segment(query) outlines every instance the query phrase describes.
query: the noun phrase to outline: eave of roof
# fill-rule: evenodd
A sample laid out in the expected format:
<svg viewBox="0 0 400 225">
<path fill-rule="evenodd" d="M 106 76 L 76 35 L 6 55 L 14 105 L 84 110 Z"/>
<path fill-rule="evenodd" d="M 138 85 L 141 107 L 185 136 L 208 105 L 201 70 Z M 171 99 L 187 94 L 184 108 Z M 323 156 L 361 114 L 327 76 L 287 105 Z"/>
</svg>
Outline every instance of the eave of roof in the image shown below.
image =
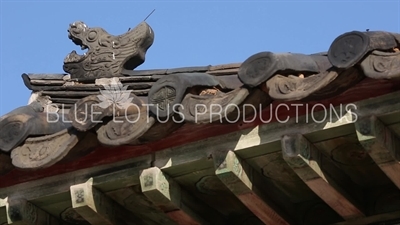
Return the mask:
<svg viewBox="0 0 400 225">
<path fill-rule="evenodd" d="M 253 128 L 261 125 L 268 126 L 258 119 L 250 123 L 244 123 L 240 122 L 231 124 L 186 124 L 171 134 L 161 140 L 136 146 L 103 147 L 99 146 L 88 155 L 70 162 L 54 165 L 48 168 L 42 169 L 33 173 L 29 171 L 23 171 L 15 169 L 7 174 L 3 175 L 0 187 L 5 187 L 46 177 L 101 165 L 113 163 L 130 158 L 138 157 L 144 155 L 155 154 L 156 152 L 179 146 L 186 146 L 196 142 L 210 138 Z M 321 101 L 307 102 L 310 108 L 316 104 L 339 106 L 371 98 L 378 98 L 387 94 L 400 90 L 400 82 L 394 82 L 390 80 L 376 80 L 367 78 L 345 92 L 335 97 Z M 300 107 L 296 112 L 294 104 L 300 104 L 300 101 L 287 102 L 287 104 L 292 106 L 291 111 L 284 108 L 279 109 L 277 112 L 278 117 L 271 116 L 270 108 L 265 108 L 260 115 L 267 120 L 271 118 L 271 123 L 276 123 L 276 119 L 286 120 L 288 116 L 292 118 L 296 116 L 300 116 L 305 115 L 307 109 Z M 281 102 L 276 101 L 270 106 L 274 108 Z M 322 108 L 316 107 L 315 112 L 322 110 Z"/>
</svg>

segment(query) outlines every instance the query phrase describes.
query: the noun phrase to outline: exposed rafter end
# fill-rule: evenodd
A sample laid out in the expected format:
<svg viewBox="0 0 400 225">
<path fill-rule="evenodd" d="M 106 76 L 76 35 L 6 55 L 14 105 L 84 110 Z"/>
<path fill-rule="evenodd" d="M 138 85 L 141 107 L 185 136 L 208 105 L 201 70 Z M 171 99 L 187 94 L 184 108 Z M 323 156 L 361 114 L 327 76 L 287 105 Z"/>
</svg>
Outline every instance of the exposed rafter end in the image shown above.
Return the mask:
<svg viewBox="0 0 400 225">
<path fill-rule="evenodd" d="M 153 167 L 142 171 L 140 178 L 140 182 L 142 191 L 145 196 L 157 206 L 163 210 L 170 218 L 178 224 L 184 225 L 185 224 L 210 224 L 202 216 L 197 214 L 188 204 L 197 202 L 196 203 L 204 209 L 211 212 L 211 210 L 204 208 L 207 206 L 202 206 L 201 202 L 194 199 L 171 178 L 157 167 Z"/>
<path fill-rule="evenodd" d="M 0 210 L 5 203 L 7 222 L 3 224 L 23 225 L 32 224 L 54 225 L 63 224 L 59 220 L 43 210 L 39 208 L 25 199 L 15 199 L 7 198 L 3 200 L 3 205 L 0 200 Z"/>
<path fill-rule="evenodd" d="M 396 186 L 400 189 L 400 141 L 396 134 L 393 132 L 386 126 L 375 116 L 371 116 L 369 117 L 363 117 L 356 121 L 355 125 L 358 138 L 361 145 L 363 146 L 374 161 Z"/>
<path fill-rule="evenodd" d="M 115 201 L 92 186 L 93 182 L 92 178 L 85 183 L 74 185 L 70 187 L 72 204 L 74 210 L 82 216 L 87 221 L 92 224 L 101 224 L 103 225 L 108 224 L 112 225 L 117 224 L 144 224 L 136 217 L 133 214 L 117 203 Z"/>
<path fill-rule="evenodd" d="M 296 134 L 294 135 L 284 135 L 281 142 L 282 143 L 283 157 L 286 162 L 294 171 L 306 184 L 309 188 L 335 211 L 345 220 L 354 220 L 352 219 L 366 217 L 356 202 L 352 199 L 348 193 L 345 193 L 345 188 L 336 183 L 324 170 L 322 166 L 322 156 L 321 152 L 301 134 Z M 329 163 L 329 161 L 324 161 L 323 163 Z"/>
<path fill-rule="evenodd" d="M 239 159 L 233 151 L 226 152 L 228 153 L 216 152 L 213 154 L 214 162 L 216 169 L 216 175 L 236 196 L 249 210 L 263 222 L 267 224 L 292 224 L 287 218 L 276 211 L 276 207 L 274 203 L 261 194 L 261 192 L 258 187 L 253 186 L 253 180 L 254 176 L 260 176 L 250 165 Z"/>
</svg>

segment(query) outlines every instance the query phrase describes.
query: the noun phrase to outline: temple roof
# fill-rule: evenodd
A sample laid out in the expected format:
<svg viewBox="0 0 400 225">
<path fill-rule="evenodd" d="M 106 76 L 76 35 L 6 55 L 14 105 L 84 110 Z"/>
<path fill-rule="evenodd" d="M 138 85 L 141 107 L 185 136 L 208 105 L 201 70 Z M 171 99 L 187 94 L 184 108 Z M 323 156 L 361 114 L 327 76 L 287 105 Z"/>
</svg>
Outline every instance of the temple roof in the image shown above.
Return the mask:
<svg viewBox="0 0 400 225">
<path fill-rule="evenodd" d="M 68 109 L 80 99 L 86 96 L 100 94 L 99 89 L 104 89 L 104 84 L 101 79 L 89 79 L 82 81 L 81 79 L 71 78 L 71 74 L 23 74 L 22 78 L 26 87 L 41 96 L 48 96 L 46 100 L 50 101 L 61 108 Z M 225 84 L 228 88 L 233 89 L 242 85 L 239 79 L 237 79 L 237 73 L 241 63 L 231 63 L 212 66 L 211 65 L 205 66 L 184 67 L 180 68 L 141 70 L 124 70 L 121 75 L 115 77 L 117 82 L 119 81 L 130 90 L 139 98 L 147 103 L 147 96 L 150 89 L 157 80 L 171 74 L 190 73 L 204 73 L 216 76 L 223 81 L 232 81 Z M 103 78 L 103 82 L 107 82 L 107 78 Z"/>
<path fill-rule="evenodd" d="M 146 52 L 153 42 L 155 32 L 144 22 L 122 35 L 114 36 L 99 28 L 90 28 L 81 21 L 70 25 L 69 38 L 88 52 L 81 56 L 73 51 L 64 60 L 64 74 L 22 74 L 24 85 L 33 92 L 29 103 L 0 117 L 0 199 L 0 224 L 11 220 L 19 221 L 27 218 L 15 216 L 10 218 L 10 207 L 21 208 L 32 207 L 40 211 L 39 215 L 78 224 L 125 224 L 130 220 L 145 224 L 185 223 L 202 224 L 290 224 L 371 223 L 400 218 L 399 144 L 399 129 L 400 53 L 399 49 L 400 35 L 381 31 L 349 32 L 336 38 L 326 52 L 314 54 L 259 52 L 238 63 L 165 69 L 139 70 L 134 69 L 144 62 Z M 127 218 L 115 218 L 105 214 L 108 206 L 116 209 Z M 81 197 L 82 193 L 101 197 L 90 202 Z M 6 214 L 1 214 L 2 206 L 7 207 Z M 142 212 L 134 207 L 146 207 Z M 66 214 L 81 219 L 66 218 Z M 320 211 L 321 217 L 312 217 Z"/>
</svg>

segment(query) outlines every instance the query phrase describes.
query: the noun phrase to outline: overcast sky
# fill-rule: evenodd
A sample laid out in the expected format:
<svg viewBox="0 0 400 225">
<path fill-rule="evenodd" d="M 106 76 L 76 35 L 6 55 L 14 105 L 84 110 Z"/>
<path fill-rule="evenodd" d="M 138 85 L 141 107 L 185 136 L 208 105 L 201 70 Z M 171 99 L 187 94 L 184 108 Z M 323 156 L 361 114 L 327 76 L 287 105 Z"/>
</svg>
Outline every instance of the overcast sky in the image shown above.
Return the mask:
<svg viewBox="0 0 400 225">
<path fill-rule="evenodd" d="M 354 30 L 382 30 L 400 33 L 399 25 L 400 12 L 399 1 L 321 1 L 146 1 L 11 1 L 1 0 L 0 47 L 0 116 L 26 103 L 30 96 L 30 92 L 24 85 L 21 78 L 21 73 L 63 73 L 62 67 L 64 58 L 70 51 L 80 49 L 68 39 L 67 30 L 69 24 L 78 20 L 83 21 L 90 27 L 102 27 L 114 35 L 122 34 L 142 21 L 155 8 L 155 12 L 145 21 L 153 28 L 155 35 L 154 43 L 146 55 L 146 62 L 136 69 L 149 69 L 212 65 L 239 62 L 243 61 L 250 56 L 261 51 L 311 53 L 327 51 L 332 41 L 340 34 Z"/>
</svg>

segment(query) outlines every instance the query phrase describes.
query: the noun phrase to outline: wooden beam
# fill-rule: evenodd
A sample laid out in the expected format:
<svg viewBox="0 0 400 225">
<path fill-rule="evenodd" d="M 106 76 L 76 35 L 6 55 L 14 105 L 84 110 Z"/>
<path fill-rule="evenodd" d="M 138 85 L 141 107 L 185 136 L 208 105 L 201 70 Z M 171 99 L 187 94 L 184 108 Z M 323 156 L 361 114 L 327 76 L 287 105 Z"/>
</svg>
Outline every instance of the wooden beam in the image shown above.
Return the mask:
<svg viewBox="0 0 400 225">
<path fill-rule="evenodd" d="M 62 195 L 65 196 L 65 200 L 70 201 L 70 187 L 73 185 L 86 182 L 89 178 L 93 177 L 93 186 L 97 189 L 104 193 L 110 191 L 139 184 L 139 175 L 141 170 L 147 168 L 151 165 L 152 155 L 146 155 L 111 164 L 109 164 L 78 170 L 73 172 L 65 173 L 55 176 L 38 179 L 8 187 L 0 188 L 0 198 L 4 198 L 8 196 L 12 196 L 15 198 L 25 198 L 29 201 L 36 200 L 45 197 L 49 199 Z M 31 172 L 27 174 L 34 176 Z"/>
<path fill-rule="evenodd" d="M 103 225 L 110 224 L 108 225 L 119 224 L 123 225 L 128 224 L 145 224 L 142 222 L 131 213 L 124 208 L 109 197 L 93 187 L 93 179 L 91 178 L 85 183 L 74 185 L 70 187 L 71 196 L 72 204 L 73 209 L 78 213 L 86 220 L 91 224 L 98 225 Z"/>
<path fill-rule="evenodd" d="M 349 195 L 345 193 L 344 187 L 342 187 L 331 178 L 329 174 L 325 173 L 322 166 L 325 163 L 329 163 L 331 162 L 326 160 L 322 161 L 322 155 L 320 151 L 301 134 L 297 134 L 293 135 L 287 135 L 283 136 L 282 141 L 283 158 L 287 163 L 295 172 L 307 185 L 310 189 L 324 201 L 345 220 L 349 220 L 361 217 L 365 217 L 360 208 L 356 206 L 355 201 L 351 199 Z"/>
<path fill-rule="evenodd" d="M 33 224 L 50 225 L 56 225 L 63 223 L 51 215 L 29 202 L 25 199 L 14 199 L 6 198 L 6 206 L 7 220 L 8 224 L 19 225 L 29 225 Z"/>
<path fill-rule="evenodd" d="M 4 188 L 0 188 L 0 199 L 10 195 L 14 198 L 24 198 L 33 203 L 38 207 L 55 215 L 59 214 L 67 207 L 71 206 L 71 200 L 70 187 L 73 185 L 86 182 L 88 178 L 93 177 L 93 186 L 98 190 L 104 193 L 140 184 L 139 179 L 140 171 L 150 166 L 152 157 L 151 155 L 147 155 L 125 160 L 117 163 L 104 165 L 80 170 L 74 172 L 66 173 L 60 175 L 36 180 Z M 2 220 L 1 205 L 1 199 L 0 200 L 0 225 Z M 58 202 L 61 204 L 61 208 L 54 209 L 53 205 L 59 206 Z M 6 211 L 4 203 L 4 213 Z M 7 223 L 7 217 L 5 216 L 5 220 Z M 65 202 L 65 208 L 62 202 Z"/>
<path fill-rule="evenodd" d="M 398 224 L 400 216 L 400 211 L 397 210 L 392 212 L 375 215 L 367 216 L 369 217 L 360 218 L 353 220 L 340 222 L 335 224 L 336 225 L 347 225 L 364 224 L 377 225 Z"/>
<path fill-rule="evenodd" d="M 127 188 L 122 188 L 114 191 L 108 192 L 107 195 L 113 198 L 117 202 L 128 210 L 132 212 L 145 222 L 148 224 L 176 225 L 178 225 L 169 217 L 158 207 L 148 200 L 146 196 L 142 192 L 141 194 L 140 185 L 136 186 Z"/>
<path fill-rule="evenodd" d="M 190 195 L 183 190 L 178 183 L 177 183 L 166 174 L 156 167 L 152 167 L 144 170 L 140 176 L 141 189 L 144 195 L 157 206 L 163 210 L 170 218 L 178 224 L 182 225 L 197 224 L 210 224 L 206 221 L 199 215 L 193 210 L 187 206 L 189 202 L 196 202 L 202 204 L 198 200 L 192 199 Z"/>
<path fill-rule="evenodd" d="M 355 124 L 357 135 L 360 142 L 374 161 L 400 190 L 400 140 L 395 133 L 394 133 L 387 127 L 375 116 L 361 117 Z"/>
<path fill-rule="evenodd" d="M 400 122 L 400 102 L 398 101 L 399 91 L 385 95 L 368 99 L 353 103 L 347 104 L 342 104 L 333 108 L 327 107 L 327 111 L 316 112 L 311 115 L 305 115 L 291 118 L 285 123 L 272 122 L 244 129 L 234 132 L 209 138 L 191 143 L 179 146 L 167 148 L 163 150 L 155 152 L 155 156 L 154 165 L 159 167 L 173 177 L 182 171 L 182 169 L 176 170 L 177 166 L 182 166 L 186 173 L 197 171 L 197 166 L 191 166 L 201 162 L 203 164 L 214 151 L 218 151 L 222 149 L 229 150 L 234 150 L 238 155 L 244 159 L 256 157 L 274 152 L 281 151 L 281 137 L 286 134 L 289 126 L 293 133 L 302 133 L 309 140 L 313 143 L 353 134 L 355 133 L 354 123 L 358 116 L 379 115 L 379 118 L 387 124 L 394 124 Z M 243 123 L 243 128 L 253 125 Z M 267 121 L 270 117 L 263 117 Z"/>
<path fill-rule="evenodd" d="M 226 153 L 220 152 L 215 152 L 213 155 L 214 163 L 216 170 L 216 175 L 226 186 L 249 210 L 263 222 L 266 224 L 292 224 L 286 219 L 280 215 L 281 213 L 276 212 L 276 206 L 269 199 L 265 198 L 259 188 L 252 184 L 255 176 L 262 176 L 258 173 L 246 163 L 237 157 L 233 150 Z"/>
</svg>

